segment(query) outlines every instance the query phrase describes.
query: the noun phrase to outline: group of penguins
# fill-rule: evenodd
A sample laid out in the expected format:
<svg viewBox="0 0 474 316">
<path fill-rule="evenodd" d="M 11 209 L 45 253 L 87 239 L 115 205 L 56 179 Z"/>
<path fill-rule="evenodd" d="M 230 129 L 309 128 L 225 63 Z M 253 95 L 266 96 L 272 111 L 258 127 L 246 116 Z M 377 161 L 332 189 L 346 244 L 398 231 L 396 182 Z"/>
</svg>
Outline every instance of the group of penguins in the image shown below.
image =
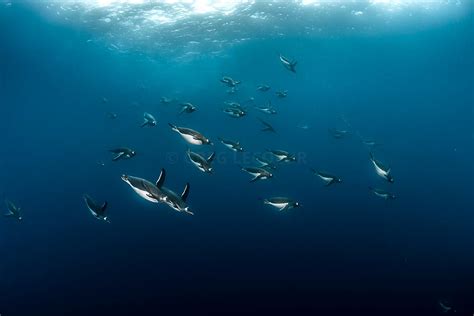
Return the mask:
<svg viewBox="0 0 474 316">
<path fill-rule="evenodd" d="M 129 175 L 122 175 L 121 179 L 125 182 L 141 197 L 148 201 L 155 203 L 163 203 L 176 211 L 194 215 L 187 202 L 190 186 L 187 182 L 180 195 L 164 185 L 166 177 L 166 170 L 162 169 L 158 179 L 155 183 L 149 181 L 145 179 Z M 296 156 L 284 150 L 267 150 L 274 159 L 268 159 L 262 156 L 254 157 L 260 166 L 254 167 L 242 167 L 242 170 L 252 175 L 251 182 L 273 178 L 272 170 L 276 169 L 276 163 L 296 161 Z M 171 130 L 177 133 L 188 143 L 194 145 L 212 145 L 211 141 L 198 131 L 185 127 L 177 126 L 169 123 Z M 92 215 L 101 221 L 110 222 L 107 213 L 107 202 L 100 204 L 87 194 L 83 196 L 85 204 Z M 187 154 L 190 161 L 201 171 L 205 173 L 213 173 L 212 163 L 216 153 L 212 153 L 208 158 L 188 149 Z M 272 197 L 263 200 L 264 204 L 269 205 L 281 211 L 286 211 L 301 206 L 299 202 L 288 197 Z M 377 174 L 390 183 L 394 182 L 390 169 L 374 157 L 371 152 L 370 158 Z M 133 158 L 136 154 L 135 150 L 125 147 L 121 147 L 109 150 L 114 154 L 112 161 Z M 246 115 L 246 109 L 236 102 L 230 102 L 223 112 L 234 118 L 239 118 Z M 325 182 L 326 186 L 343 182 L 340 178 L 331 174 L 312 169 L 312 172 Z M 13 202 L 6 200 L 7 212 L 4 216 L 22 220 L 21 208 L 17 207 Z M 244 152 L 243 148 L 239 142 L 219 137 L 219 141 L 226 147 L 235 152 Z M 241 82 L 230 77 L 224 76 L 219 80 L 231 90 L 227 93 L 235 93 L 237 87 Z M 296 73 L 297 62 L 280 55 L 280 62 L 289 71 Z M 371 187 L 370 190 L 376 195 L 386 200 L 396 198 L 393 194 L 387 191 Z M 145 112 L 142 127 L 152 127 L 158 123 L 152 114 Z M 192 113 L 197 109 L 192 103 L 182 103 L 181 113 Z M 275 110 L 270 104 L 255 108 L 260 111 L 268 114 L 276 114 Z M 334 138 L 343 138 L 348 131 L 332 129 L 330 132 Z M 262 131 L 275 132 L 273 126 L 264 120 L 259 119 L 263 126 Z M 287 97 L 287 91 L 276 91 L 277 97 L 282 98 Z M 256 89 L 263 92 L 269 91 L 270 87 L 266 85 L 261 85 Z M 171 99 L 163 97 L 161 103 L 172 103 Z M 376 142 L 370 141 L 363 141 L 367 146 L 374 146 Z M 113 119 L 118 116 L 113 113 L 109 113 L 109 117 Z M 108 102 L 104 97 L 103 102 Z"/>
</svg>

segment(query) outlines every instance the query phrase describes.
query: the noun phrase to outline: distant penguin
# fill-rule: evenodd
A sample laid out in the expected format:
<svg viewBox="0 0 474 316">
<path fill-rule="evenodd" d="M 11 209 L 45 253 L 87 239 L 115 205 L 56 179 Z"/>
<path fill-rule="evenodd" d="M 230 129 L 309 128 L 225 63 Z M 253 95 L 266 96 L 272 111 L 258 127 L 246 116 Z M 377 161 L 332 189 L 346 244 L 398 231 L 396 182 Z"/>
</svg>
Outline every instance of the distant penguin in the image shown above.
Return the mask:
<svg viewBox="0 0 474 316">
<path fill-rule="evenodd" d="M 295 68 L 297 64 L 297 61 L 292 61 L 284 56 L 280 54 L 280 58 L 279 56 L 280 61 L 283 65 L 285 68 L 294 73 L 296 73 L 296 69 Z"/>
<path fill-rule="evenodd" d="M 266 114 L 276 114 L 277 112 L 272 106 L 271 101 L 268 101 L 268 104 L 264 106 L 256 107 L 254 108 Z"/>
<path fill-rule="evenodd" d="M 5 203 L 7 208 L 7 212 L 2 215 L 5 217 L 10 217 L 20 221 L 22 220 L 22 217 L 21 208 L 16 206 L 14 203 L 8 200 L 5 200 Z"/>
<path fill-rule="evenodd" d="M 163 170 L 155 184 L 154 184 L 149 181 L 145 179 L 128 175 L 122 175 L 121 179 L 129 185 L 139 196 L 148 201 L 153 203 L 157 203 L 161 202 L 165 195 L 158 188 L 163 184 L 165 177 L 165 173 L 164 175 Z"/>
<path fill-rule="evenodd" d="M 144 121 L 141 126 L 142 128 L 146 126 L 152 127 L 156 126 L 157 122 L 153 115 L 149 113 L 145 112 L 144 115 Z"/>
<path fill-rule="evenodd" d="M 106 211 L 108 204 L 106 200 L 102 205 L 101 205 L 95 202 L 91 197 L 86 194 L 83 197 L 85 203 L 87 207 L 93 216 L 98 219 L 107 222 L 109 222 L 108 218 L 106 215 Z"/>
<path fill-rule="evenodd" d="M 228 107 L 228 108 L 223 109 L 223 112 L 233 118 L 241 118 L 245 116 L 246 115 L 246 111 L 245 111 L 241 108 L 232 107 Z"/>
<path fill-rule="evenodd" d="M 265 92 L 270 90 L 271 88 L 270 86 L 263 84 L 264 85 L 259 85 L 257 88 L 258 91 Z"/>
<path fill-rule="evenodd" d="M 369 187 L 369 190 L 377 196 L 383 199 L 387 200 L 391 199 L 395 199 L 396 197 L 395 195 L 389 192 L 384 190 L 371 187 Z"/>
<path fill-rule="evenodd" d="M 375 170 L 378 175 L 386 180 L 390 183 L 392 183 L 395 181 L 394 180 L 391 174 L 391 168 L 386 167 L 379 161 L 375 159 L 372 153 L 370 153 L 370 159 L 374 166 Z"/>
<path fill-rule="evenodd" d="M 288 94 L 288 91 L 286 90 L 282 91 L 276 91 L 275 93 L 278 98 L 286 98 Z"/>
<path fill-rule="evenodd" d="M 314 174 L 319 177 L 319 178 L 325 182 L 325 186 L 329 186 L 336 183 L 341 183 L 342 181 L 342 179 L 328 173 L 323 172 L 315 170 L 316 169 L 311 169 L 313 173 Z"/>
<path fill-rule="evenodd" d="M 272 150 L 268 149 L 266 150 L 277 158 L 278 162 L 292 162 L 296 161 L 296 156 L 293 155 L 286 151 L 282 150 Z"/>
<path fill-rule="evenodd" d="M 215 153 L 212 153 L 207 159 L 198 154 L 193 152 L 189 149 L 188 148 L 187 154 L 191 162 L 200 170 L 205 173 L 212 173 L 213 169 L 211 164 L 215 156 Z"/>
<path fill-rule="evenodd" d="M 173 102 L 173 99 L 165 97 L 161 97 L 160 99 L 160 103 L 163 104 L 169 104 Z"/>
<path fill-rule="evenodd" d="M 227 76 L 223 76 L 220 81 L 229 87 L 232 88 L 241 83 L 241 82 L 230 77 Z"/>
<path fill-rule="evenodd" d="M 108 118 L 113 120 L 114 119 L 115 119 L 119 116 L 115 113 L 113 112 L 108 112 L 107 115 Z"/>
<path fill-rule="evenodd" d="M 219 136 L 219 141 L 225 146 L 231 150 L 237 152 L 243 152 L 244 150 L 243 148 L 238 141 L 227 140 L 220 137 Z"/>
<path fill-rule="evenodd" d="M 332 128 L 328 130 L 330 134 L 333 138 L 339 139 L 343 138 L 348 135 L 348 131 L 346 130 L 340 130 L 333 128 Z"/>
<path fill-rule="evenodd" d="M 186 103 L 182 103 L 181 106 L 182 106 L 181 110 L 179 114 L 187 113 L 188 114 L 195 112 L 197 109 L 198 108 L 194 105 L 188 102 Z"/>
<path fill-rule="evenodd" d="M 179 127 L 174 125 L 170 123 L 168 123 L 172 130 L 178 133 L 189 143 L 195 145 L 212 145 L 212 142 L 207 138 L 200 133 L 196 131 L 189 128 Z"/>
<path fill-rule="evenodd" d="M 263 168 L 255 167 L 242 167 L 241 169 L 246 172 L 252 175 L 253 177 L 250 181 L 250 182 L 254 182 L 258 180 L 264 180 L 269 179 L 273 177 L 273 174 L 269 171 Z"/>
<path fill-rule="evenodd" d="M 264 204 L 270 205 L 276 208 L 280 211 L 285 211 L 289 210 L 293 208 L 300 207 L 301 205 L 300 203 L 289 198 L 285 197 L 273 197 L 264 200 Z"/>
<path fill-rule="evenodd" d="M 111 152 L 116 154 L 112 161 L 116 161 L 124 159 L 129 159 L 135 156 L 136 154 L 137 153 L 133 150 L 129 148 L 125 147 L 119 147 L 121 148 L 117 148 L 109 150 Z"/>
<path fill-rule="evenodd" d="M 266 132 L 269 132 L 276 133 L 276 131 L 271 124 L 259 118 L 258 119 L 264 126 L 264 128 L 260 130 Z"/>
</svg>

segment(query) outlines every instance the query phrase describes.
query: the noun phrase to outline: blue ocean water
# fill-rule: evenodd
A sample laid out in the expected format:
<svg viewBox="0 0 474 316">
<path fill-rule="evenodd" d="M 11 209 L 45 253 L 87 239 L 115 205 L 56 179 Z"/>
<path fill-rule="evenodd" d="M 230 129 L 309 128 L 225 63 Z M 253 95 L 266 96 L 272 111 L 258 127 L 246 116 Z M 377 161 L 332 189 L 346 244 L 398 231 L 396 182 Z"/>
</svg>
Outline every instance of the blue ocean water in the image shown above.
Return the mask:
<svg viewBox="0 0 474 316">
<path fill-rule="evenodd" d="M 468 1 L 450 16 L 430 17 L 431 12 L 403 11 L 397 25 L 380 16 L 393 12 L 378 12 L 372 25 L 367 12 L 355 10 L 353 15 L 365 18 L 362 29 L 352 29 L 339 10 L 313 33 L 302 32 L 314 9 L 282 6 L 287 17 L 275 21 L 275 14 L 248 28 L 221 23 L 206 35 L 193 33 L 189 44 L 190 27 L 147 30 L 139 41 L 129 31 L 121 39 L 119 25 L 104 27 L 98 21 L 111 14 L 110 7 L 83 10 L 79 3 L 2 1 L 0 7 L 0 60 L 1 198 L 10 200 L 22 208 L 23 221 L 1 217 L 0 315 L 178 315 L 190 313 L 201 315 L 347 315 L 472 315 L 474 311 L 473 113 L 474 95 L 473 9 Z M 189 204 L 195 216 L 179 213 L 162 204 L 153 204 L 139 197 L 119 178 L 123 173 L 155 181 L 163 167 L 167 170 L 166 186 L 179 193 L 190 182 Z M 274 179 L 248 183 L 251 177 L 239 167 L 256 165 L 253 156 L 268 149 L 283 149 L 297 155 L 298 162 L 278 164 Z M 194 128 L 213 140 L 213 146 L 189 146 L 167 123 Z M 185 151 L 189 148 L 205 156 L 217 152 L 212 176 L 201 172 L 189 162 Z M 98 220 L 89 213 L 82 198 L 83 193 L 108 204 L 109 224 Z M 281 213 L 262 202 L 271 196 L 289 196 L 303 205 Z M 369 152 L 390 166 L 395 182 L 391 185 L 377 175 L 369 159 Z M 249 113 L 243 118 L 230 118 L 222 112 L 226 101 L 245 103 Z M 126 145 L 138 151 L 135 158 L 113 162 L 109 149 Z M 332 171 L 344 182 L 327 187 L 309 169 Z M 240 140 L 246 152 L 235 154 L 219 143 L 218 137 Z M 259 2 L 238 13 L 238 18 L 272 11 Z M 271 116 L 255 111 L 250 96 L 258 106 L 270 100 L 279 113 Z M 386 201 L 372 194 L 369 185 L 395 193 L 397 199 Z M 242 81 L 234 95 L 219 80 L 225 75 Z M 294 74 L 280 64 L 279 53 L 299 61 Z M 159 123 L 154 128 L 140 128 L 144 112 L 152 113 Z M 179 115 L 179 102 L 191 102 L 199 107 L 195 113 Z M 262 133 L 258 117 L 272 123 L 278 133 Z M 349 131 L 347 136 L 336 140 L 328 131 L 335 128 Z M 371 149 L 360 140 L 377 140 L 381 145 Z M 269 92 L 255 91 L 259 83 L 272 86 Z M 275 90 L 288 90 L 287 98 L 277 99 Z M 163 96 L 178 99 L 170 104 L 159 103 Z M 142 10 L 126 15 L 133 21 Z M 144 3 L 144 13 L 153 9 L 151 4 Z M 453 309 L 444 311 L 440 303 Z"/>
</svg>

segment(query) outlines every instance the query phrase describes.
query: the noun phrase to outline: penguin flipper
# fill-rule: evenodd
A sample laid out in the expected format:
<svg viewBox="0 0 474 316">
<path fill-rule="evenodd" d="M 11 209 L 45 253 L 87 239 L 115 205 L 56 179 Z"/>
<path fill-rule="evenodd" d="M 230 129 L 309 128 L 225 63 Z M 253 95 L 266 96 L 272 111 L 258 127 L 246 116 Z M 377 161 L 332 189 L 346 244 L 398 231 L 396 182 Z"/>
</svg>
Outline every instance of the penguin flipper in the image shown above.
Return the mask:
<svg viewBox="0 0 474 316">
<path fill-rule="evenodd" d="M 14 213 L 12 212 L 8 212 L 10 213 L 4 213 L 3 216 L 6 217 L 10 217 L 14 216 Z"/>
<path fill-rule="evenodd" d="M 190 184 L 188 183 L 186 183 L 185 187 L 181 195 L 182 200 L 185 202 L 186 202 L 186 200 L 189 194 Z"/>
<path fill-rule="evenodd" d="M 166 172 L 164 168 L 162 168 L 161 171 L 160 175 L 156 182 L 156 186 L 159 188 L 163 185 L 165 180 L 166 174 Z"/>
<path fill-rule="evenodd" d="M 116 161 L 120 159 L 124 156 L 124 153 L 122 152 L 118 153 L 112 160 L 112 161 Z"/>
<path fill-rule="evenodd" d="M 101 207 L 102 212 L 106 212 L 105 211 L 108 205 L 108 203 L 106 200 Z"/>
<path fill-rule="evenodd" d="M 148 125 L 148 121 L 145 120 L 141 125 L 140 127 L 142 128 Z"/>
<path fill-rule="evenodd" d="M 215 157 L 215 152 L 213 152 L 209 157 L 207 160 L 209 163 L 213 161 Z"/>
<path fill-rule="evenodd" d="M 255 182 L 261 178 L 261 176 L 259 175 L 257 176 L 256 176 L 248 182 L 252 183 Z"/>
</svg>

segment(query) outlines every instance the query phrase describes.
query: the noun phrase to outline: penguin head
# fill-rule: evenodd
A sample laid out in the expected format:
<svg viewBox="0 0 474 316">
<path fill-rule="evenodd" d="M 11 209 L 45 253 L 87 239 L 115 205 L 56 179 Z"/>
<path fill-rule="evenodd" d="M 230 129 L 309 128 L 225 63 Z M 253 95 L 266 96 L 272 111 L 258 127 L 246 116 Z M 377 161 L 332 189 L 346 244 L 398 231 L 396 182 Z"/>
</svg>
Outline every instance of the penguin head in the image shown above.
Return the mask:
<svg viewBox="0 0 474 316">
<path fill-rule="evenodd" d="M 389 175 L 387 180 L 388 180 L 389 183 L 394 183 L 394 178 Z"/>
<path fill-rule="evenodd" d="M 302 206 L 299 202 L 295 202 L 294 207 L 298 207 Z"/>
<path fill-rule="evenodd" d="M 342 183 L 342 179 L 338 178 L 336 181 L 339 183 Z"/>
</svg>

